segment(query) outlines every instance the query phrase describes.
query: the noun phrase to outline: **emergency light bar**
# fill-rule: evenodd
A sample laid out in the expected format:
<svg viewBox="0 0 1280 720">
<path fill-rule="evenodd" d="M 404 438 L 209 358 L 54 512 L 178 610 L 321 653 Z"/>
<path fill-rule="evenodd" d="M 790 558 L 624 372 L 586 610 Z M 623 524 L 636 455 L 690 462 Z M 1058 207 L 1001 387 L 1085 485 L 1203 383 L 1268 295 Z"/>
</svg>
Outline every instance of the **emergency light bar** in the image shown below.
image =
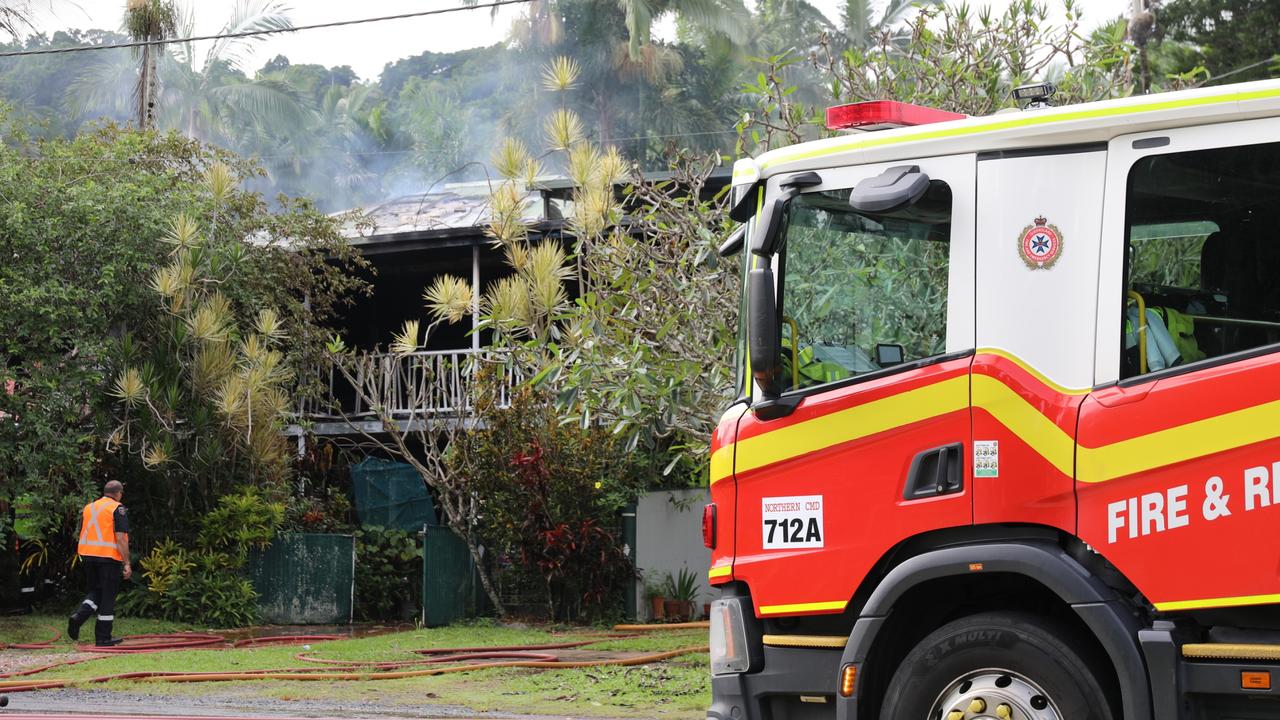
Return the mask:
<svg viewBox="0 0 1280 720">
<path fill-rule="evenodd" d="M 852 129 L 867 131 L 913 126 L 966 118 L 966 115 L 907 103 L 884 100 L 877 100 L 830 107 L 826 109 L 826 127 L 831 130 Z"/>
</svg>

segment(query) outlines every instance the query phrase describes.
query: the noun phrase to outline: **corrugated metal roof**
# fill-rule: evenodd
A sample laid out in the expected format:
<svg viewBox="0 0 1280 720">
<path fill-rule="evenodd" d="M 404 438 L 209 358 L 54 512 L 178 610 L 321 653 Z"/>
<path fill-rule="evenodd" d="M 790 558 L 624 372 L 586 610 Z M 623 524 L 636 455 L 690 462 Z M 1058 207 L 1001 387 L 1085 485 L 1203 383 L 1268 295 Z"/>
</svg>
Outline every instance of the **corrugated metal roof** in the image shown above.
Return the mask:
<svg viewBox="0 0 1280 720">
<path fill-rule="evenodd" d="M 361 219 L 348 221 L 344 227 L 344 235 L 354 244 L 373 242 L 396 235 L 475 228 L 484 228 L 491 219 L 488 185 L 449 186 L 441 191 L 400 196 L 371 207 L 355 209 L 362 214 Z M 524 219 L 534 222 L 544 220 L 544 202 L 541 190 L 527 192 Z"/>
</svg>

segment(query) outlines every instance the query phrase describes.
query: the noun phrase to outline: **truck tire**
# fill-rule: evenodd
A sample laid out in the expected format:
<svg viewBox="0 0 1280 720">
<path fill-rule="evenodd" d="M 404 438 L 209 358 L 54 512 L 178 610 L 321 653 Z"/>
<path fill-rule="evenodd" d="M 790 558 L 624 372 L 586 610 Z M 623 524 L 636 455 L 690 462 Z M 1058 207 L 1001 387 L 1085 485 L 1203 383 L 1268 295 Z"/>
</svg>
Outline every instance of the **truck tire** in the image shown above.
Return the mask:
<svg viewBox="0 0 1280 720">
<path fill-rule="evenodd" d="M 1007 612 L 972 615 L 946 624 L 920 641 L 904 658 L 890 681 L 879 716 L 885 720 L 960 720 L 991 719 L 1034 720 L 1113 720 L 1119 717 L 1086 659 L 1092 660 L 1092 654 L 1078 650 L 1070 641 L 1070 632 L 1054 623 L 1029 614 Z M 1095 661 L 1093 667 L 1110 668 L 1110 663 L 1103 658 L 1104 666 Z"/>
</svg>

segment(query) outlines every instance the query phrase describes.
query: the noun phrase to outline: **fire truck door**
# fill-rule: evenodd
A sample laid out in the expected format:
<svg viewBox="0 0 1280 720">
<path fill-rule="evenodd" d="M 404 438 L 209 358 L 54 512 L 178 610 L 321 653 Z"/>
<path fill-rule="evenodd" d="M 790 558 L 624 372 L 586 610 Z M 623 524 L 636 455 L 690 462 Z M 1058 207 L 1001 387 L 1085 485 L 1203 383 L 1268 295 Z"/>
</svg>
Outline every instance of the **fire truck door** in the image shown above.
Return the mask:
<svg viewBox="0 0 1280 720">
<path fill-rule="evenodd" d="M 1075 532 L 1073 461 L 1077 409 L 1093 383 L 1094 304 L 1103 195 L 1102 182 L 1108 162 L 1105 144 L 1030 151 L 984 153 L 978 158 L 977 343 L 972 378 L 975 462 L 974 505 L 975 523 L 1022 523 L 1046 525 Z"/>
<path fill-rule="evenodd" d="M 1280 233 L 1275 232 L 1280 215 L 1280 119 L 1271 118 L 1141 133 L 1116 138 L 1110 144 L 1096 337 L 1097 389 L 1081 407 L 1077 456 L 1080 537 L 1115 565 L 1157 609 L 1167 611 L 1280 603 L 1280 545 L 1272 541 L 1280 518 L 1280 289 Z"/>
<path fill-rule="evenodd" d="M 734 579 L 748 583 L 759 616 L 842 612 L 872 565 L 898 542 L 921 532 L 971 523 L 968 372 L 973 348 L 973 225 L 975 155 L 911 160 L 927 178 L 927 188 L 915 203 L 876 212 L 855 210 L 850 203 L 852 188 L 903 162 L 818 171 L 823 181 L 792 200 L 787 210 L 783 251 L 775 259 L 785 388 L 781 400 L 795 407 L 789 415 L 767 419 L 758 404 L 740 420 L 735 452 L 737 507 Z"/>
</svg>

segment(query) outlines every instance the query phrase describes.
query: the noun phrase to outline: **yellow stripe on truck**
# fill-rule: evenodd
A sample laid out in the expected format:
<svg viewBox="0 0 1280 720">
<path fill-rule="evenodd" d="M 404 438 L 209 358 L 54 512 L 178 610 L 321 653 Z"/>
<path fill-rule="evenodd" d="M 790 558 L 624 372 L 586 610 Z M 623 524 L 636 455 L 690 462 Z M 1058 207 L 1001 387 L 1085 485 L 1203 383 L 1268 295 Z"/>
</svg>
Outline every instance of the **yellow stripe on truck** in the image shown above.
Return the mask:
<svg viewBox="0 0 1280 720">
<path fill-rule="evenodd" d="M 1073 438 L 1026 401 L 1023 397 L 999 380 L 986 375 L 975 373 L 972 377 L 974 406 L 985 410 L 1069 478 L 1073 473 L 1075 442 Z"/>
<path fill-rule="evenodd" d="M 1093 448 L 1077 445 L 1074 439 L 1003 382 L 981 373 L 972 374 L 973 407 L 985 410 L 1062 473 L 1085 483 L 1099 483 L 1275 439 L 1280 422 L 1280 400 L 1215 416 Z M 737 442 L 738 472 L 752 470 L 967 407 L 967 377 L 958 377 Z M 734 472 L 733 443 L 717 450 L 711 461 L 712 483 L 730 477 Z"/>
<path fill-rule="evenodd" d="M 990 122 L 969 124 L 953 127 L 930 128 L 924 125 L 921 131 L 882 135 L 875 133 L 846 142 L 825 144 L 821 147 L 789 151 L 785 148 L 763 155 L 756 164 L 762 174 L 776 165 L 851 151 L 902 143 L 957 137 L 1031 126 L 1128 115 L 1225 103 L 1232 103 L 1280 97 L 1280 88 L 1169 100 L 1157 100 L 1116 107 L 1096 108 L 1071 112 L 1036 112 L 1020 114 L 1014 117 L 997 115 L 990 117 Z"/>
<path fill-rule="evenodd" d="M 1265 604 L 1280 603 L 1280 594 L 1227 597 L 1193 600 L 1162 602 L 1153 603 L 1158 611 L 1169 611 L 1188 610 L 1206 608 L 1233 607 Z"/>
<path fill-rule="evenodd" d="M 967 409 L 969 405 L 969 380 L 966 374 L 772 431 L 736 442 L 736 471 L 742 473 L 948 413 Z M 713 469 L 712 482 L 723 479 L 729 475 L 716 475 Z"/>
<path fill-rule="evenodd" d="M 760 613 L 764 615 L 818 611 L 841 611 L 847 606 L 848 600 L 832 601 L 761 606 Z"/>
<path fill-rule="evenodd" d="M 1218 453 L 1275 438 L 1280 421 L 1280 400 L 1188 423 L 1095 448 L 1078 447 L 1078 478 L 1081 482 L 1097 483 Z"/>
</svg>

